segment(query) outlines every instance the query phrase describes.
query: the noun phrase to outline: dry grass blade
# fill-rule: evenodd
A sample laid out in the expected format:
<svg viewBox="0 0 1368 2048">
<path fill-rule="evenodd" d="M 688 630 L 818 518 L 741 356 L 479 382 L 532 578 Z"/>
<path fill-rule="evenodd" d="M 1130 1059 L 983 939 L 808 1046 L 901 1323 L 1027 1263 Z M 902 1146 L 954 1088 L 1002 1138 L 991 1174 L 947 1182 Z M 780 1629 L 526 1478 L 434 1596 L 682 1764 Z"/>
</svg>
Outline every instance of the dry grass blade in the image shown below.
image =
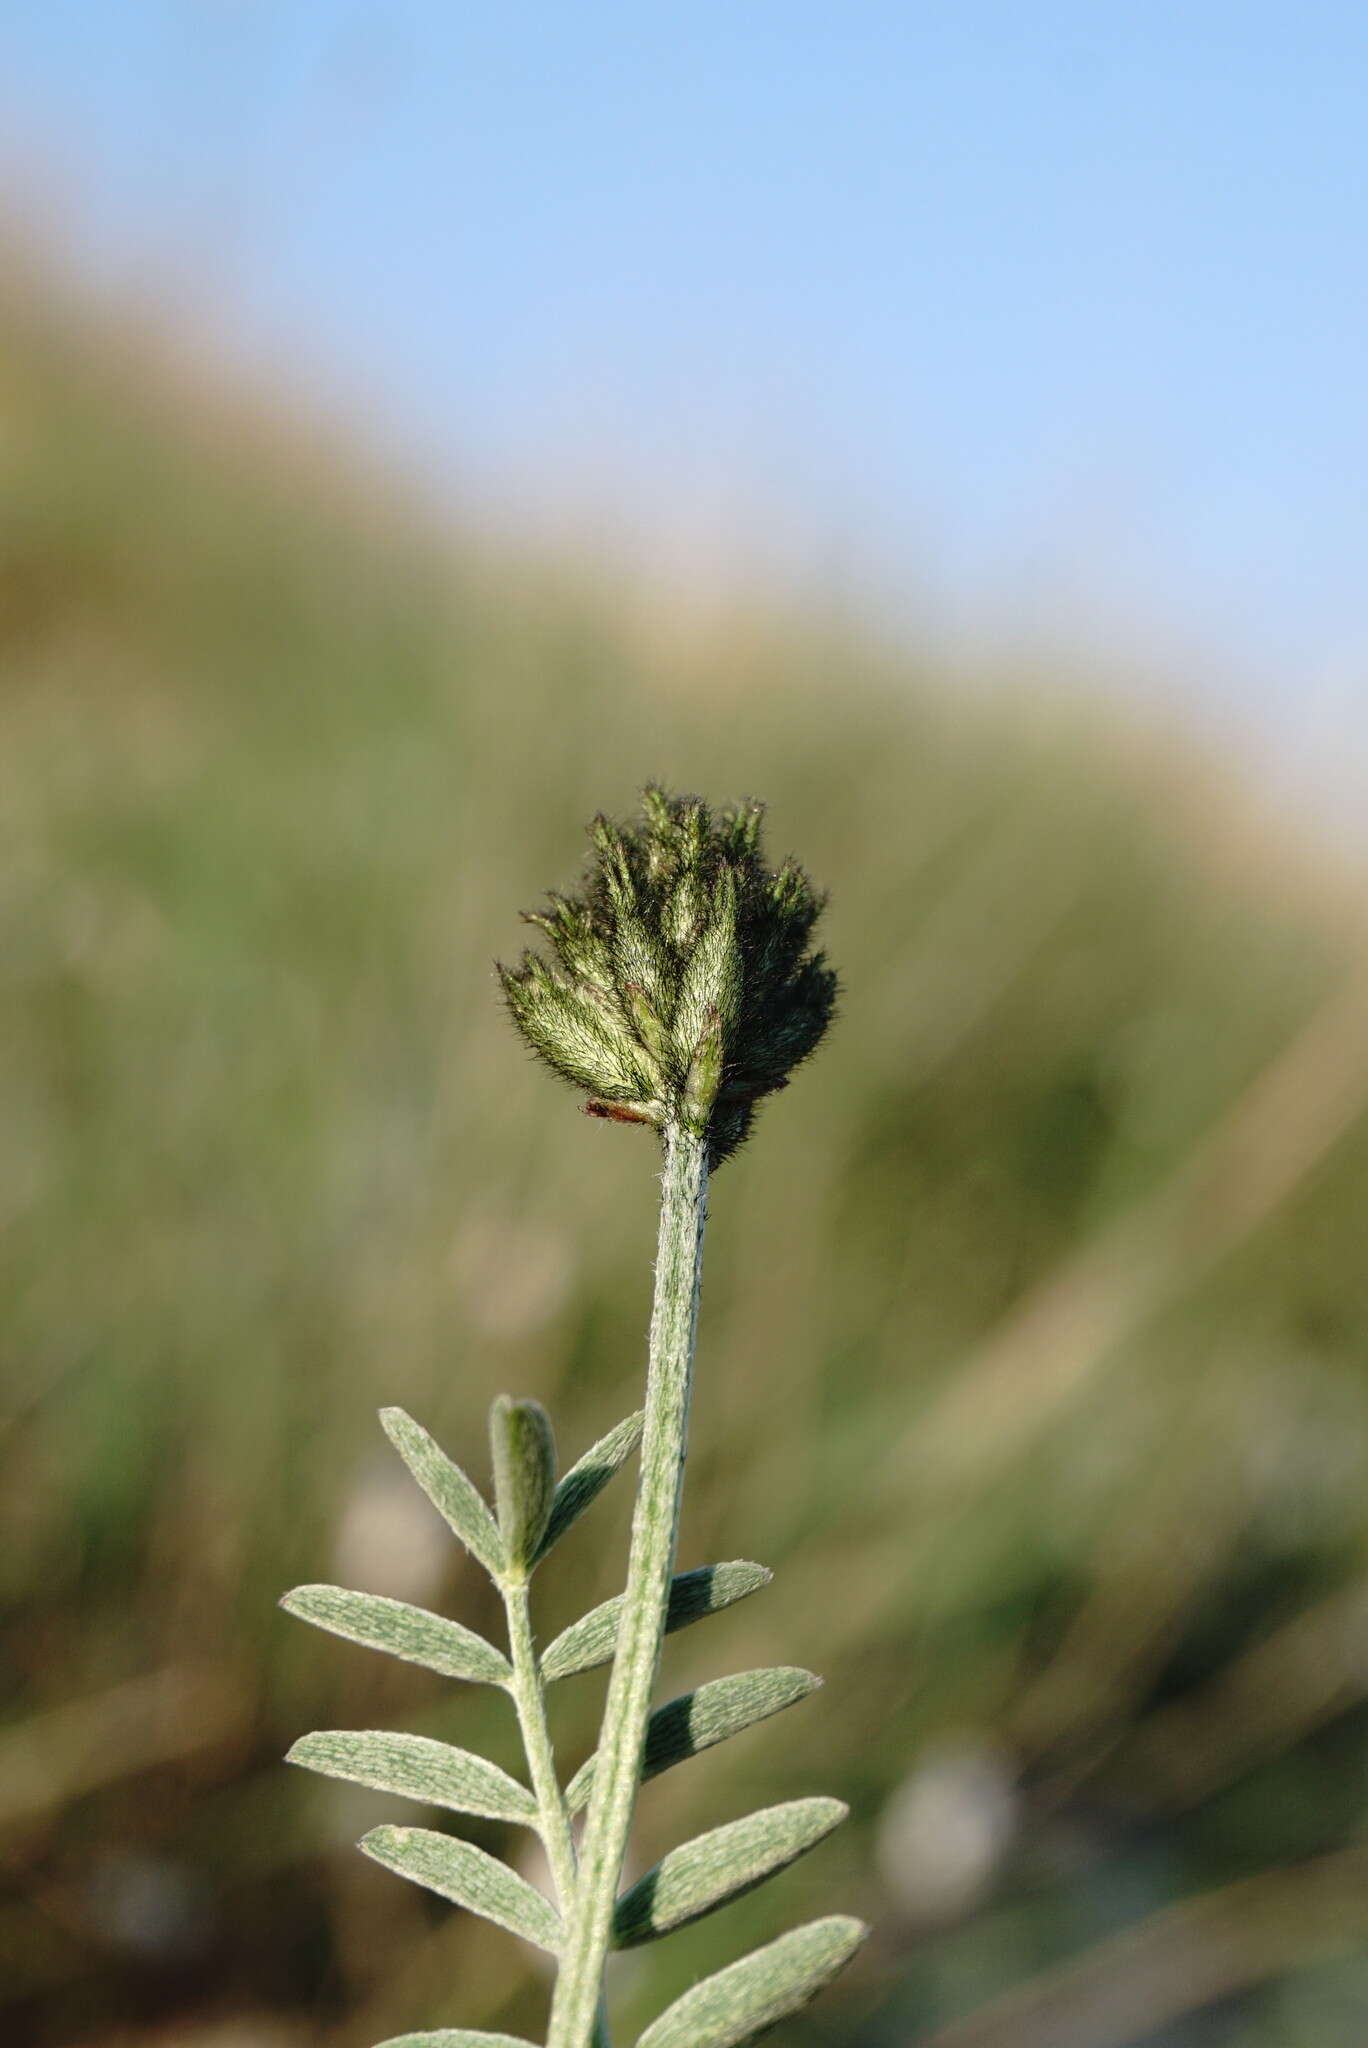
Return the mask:
<svg viewBox="0 0 1368 2048">
<path fill-rule="evenodd" d="M 919 1475 L 935 1488 L 982 1480 L 1015 1452 L 1135 1328 L 1271 1217 L 1368 1108 L 1368 970 L 1361 966 L 1309 1021 L 1206 1137 L 1171 1181 L 1046 1278 L 956 1379 L 921 1425 L 912 1455 Z M 905 1490 L 907 1455 L 887 1482 Z"/>
<path fill-rule="evenodd" d="M 1293 1869 L 1267 1874 L 1168 1908 L 927 2038 L 921 2048 L 1127 2048 L 1191 2013 L 1286 1972 L 1359 1950 L 1368 1934 L 1368 1851 L 1357 1847 Z"/>
</svg>

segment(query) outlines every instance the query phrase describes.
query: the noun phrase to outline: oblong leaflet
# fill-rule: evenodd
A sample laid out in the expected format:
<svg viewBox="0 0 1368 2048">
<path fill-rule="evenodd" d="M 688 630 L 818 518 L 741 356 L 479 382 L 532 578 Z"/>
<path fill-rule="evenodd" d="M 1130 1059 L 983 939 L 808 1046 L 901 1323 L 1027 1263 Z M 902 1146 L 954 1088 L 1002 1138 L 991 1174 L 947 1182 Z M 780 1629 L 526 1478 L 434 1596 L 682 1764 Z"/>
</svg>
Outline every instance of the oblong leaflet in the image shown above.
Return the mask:
<svg viewBox="0 0 1368 2048">
<path fill-rule="evenodd" d="M 493 1763 L 459 1748 L 420 1735 L 382 1731 L 320 1731 L 303 1736 L 289 1751 L 285 1760 L 337 1778 L 486 1819 L 534 1824 L 539 1814 L 532 1793 Z"/>
<path fill-rule="evenodd" d="M 808 1797 L 763 1809 L 704 1834 L 670 1852 L 617 1902 L 613 1924 L 614 1944 L 621 1949 L 660 1937 L 734 1900 L 776 1874 L 818 1844 L 847 1816 L 848 1808 L 836 1798 Z"/>
<path fill-rule="evenodd" d="M 387 1826 L 370 1831 L 360 1843 L 362 1850 L 383 1866 L 555 1954 L 562 1938 L 560 1918 L 546 1898 L 504 1864 L 467 1841 L 428 1829 Z"/>
<path fill-rule="evenodd" d="M 462 1624 L 398 1600 L 327 1585 L 303 1585 L 286 1594 L 279 1603 L 287 1612 L 360 1645 L 388 1653 L 450 1677 L 471 1681 L 504 1684 L 512 1677 L 511 1666 L 500 1651 Z"/>
<path fill-rule="evenodd" d="M 748 1596 L 770 1582 L 772 1575 L 765 1567 L 744 1561 L 734 1561 L 678 1573 L 672 1581 L 665 1627 L 667 1633 L 675 1632 Z M 543 1679 L 554 1680 L 592 1670 L 611 1660 L 615 1650 L 624 1596 L 618 1594 L 581 1617 L 552 1642 L 540 1661 Z"/>
<path fill-rule="evenodd" d="M 799 1928 L 704 1980 L 673 2003 L 639 2037 L 636 2048 L 735 2048 L 802 2007 L 849 1961 L 869 1932 L 863 1922 L 844 1916 L 833 1916 Z"/>
<path fill-rule="evenodd" d="M 797 1702 L 819 1688 L 821 1679 L 798 1667 L 772 1667 L 728 1676 L 708 1683 L 659 1707 L 649 1719 L 643 1761 L 642 1782 Z M 592 1788 L 595 1760 L 592 1755 L 575 1775 L 566 1791 L 567 1808 L 572 1815 L 586 1805 Z"/>
</svg>

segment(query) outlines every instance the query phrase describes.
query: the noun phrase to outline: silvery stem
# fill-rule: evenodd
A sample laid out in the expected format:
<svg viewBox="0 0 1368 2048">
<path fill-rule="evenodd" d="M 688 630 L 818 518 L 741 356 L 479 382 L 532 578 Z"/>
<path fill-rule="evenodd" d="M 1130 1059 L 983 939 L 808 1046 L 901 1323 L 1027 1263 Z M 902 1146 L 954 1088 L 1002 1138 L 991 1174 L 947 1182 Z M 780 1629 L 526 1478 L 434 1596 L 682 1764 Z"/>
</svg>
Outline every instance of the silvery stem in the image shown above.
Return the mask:
<svg viewBox="0 0 1368 2048">
<path fill-rule="evenodd" d="M 624 1601 L 557 1986 L 552 2005 L 547 2048 L 589 2048 L 594 2032 L 615 1904 L 639 1785 L 645 1736 L 660 1654 L 675 1558 L 685 1458 L 708 1177 L 706 1139 L 673 1124 L 664 1133 L 664 1166 L 641 1464 Z"/>
</svg>

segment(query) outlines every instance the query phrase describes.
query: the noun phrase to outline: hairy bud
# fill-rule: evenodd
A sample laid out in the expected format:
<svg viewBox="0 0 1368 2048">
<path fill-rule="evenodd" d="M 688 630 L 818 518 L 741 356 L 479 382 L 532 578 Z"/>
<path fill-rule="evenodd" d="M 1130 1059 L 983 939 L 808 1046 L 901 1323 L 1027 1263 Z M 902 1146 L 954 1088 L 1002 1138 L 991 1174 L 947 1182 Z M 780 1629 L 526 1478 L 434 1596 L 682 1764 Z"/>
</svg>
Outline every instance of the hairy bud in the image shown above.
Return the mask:
<svg viewBox="0 0 1368 2048">
<path fill-rule="evenodd" d="M 713 1166 L 731 1154 L 747 1135 L 758 1098 L 784 1086 L 791 1070 L 817 1046 L 834 1012 L 836 976 L 807 944 L 824 902 L 794 862 L 769 869 L 759 852 L 763 805 L 747 801 L 714 813 L 698 798 L 670 796 L 654 785 L 644 792 L 641 820 L 628 826 L 597 817 L 589 830 L 595 852 L 579 893 L 549 898 L 547 910 L 525 915 L 550 941 L 552 961 L 527 952 L 518 966 L 499 970 L 512 1016 L 528 1043 L 559 1075 L 588 1092 L 590 1113 L 663 1128 L 673 1122 L 706 1137 Z"/>
</svg>

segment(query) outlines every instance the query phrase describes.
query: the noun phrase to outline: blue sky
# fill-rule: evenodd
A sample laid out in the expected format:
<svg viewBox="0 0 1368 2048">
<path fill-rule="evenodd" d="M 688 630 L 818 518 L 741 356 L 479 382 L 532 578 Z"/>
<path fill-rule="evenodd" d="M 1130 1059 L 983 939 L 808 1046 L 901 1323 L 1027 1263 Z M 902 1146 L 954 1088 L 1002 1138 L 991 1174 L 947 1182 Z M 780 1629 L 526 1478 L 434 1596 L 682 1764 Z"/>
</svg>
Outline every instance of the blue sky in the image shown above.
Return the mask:
<svg viewBox="0 0 1368 2048">
<path fill-rule="evenodd" d="M 1172 688 L 1295 746 L 1368 728 L 1368 9 L 1355 5 L 823 5 L 444 5 L 435 0 L 184 0 L 126 5 L 50 0 L 0 16 L 0 161 L 31 196 L 54 167 L 66 196 L 53 234 L 110 281 L 165 291 L 256 357 L 318 384 L 474 506 L 511 521 L 568 521 L 646 555 L 713 539 L 720 553 L 878 593 L 954 633 L 1011 620 L 1191 651 L 1192 669 Z"/>
</svg>

